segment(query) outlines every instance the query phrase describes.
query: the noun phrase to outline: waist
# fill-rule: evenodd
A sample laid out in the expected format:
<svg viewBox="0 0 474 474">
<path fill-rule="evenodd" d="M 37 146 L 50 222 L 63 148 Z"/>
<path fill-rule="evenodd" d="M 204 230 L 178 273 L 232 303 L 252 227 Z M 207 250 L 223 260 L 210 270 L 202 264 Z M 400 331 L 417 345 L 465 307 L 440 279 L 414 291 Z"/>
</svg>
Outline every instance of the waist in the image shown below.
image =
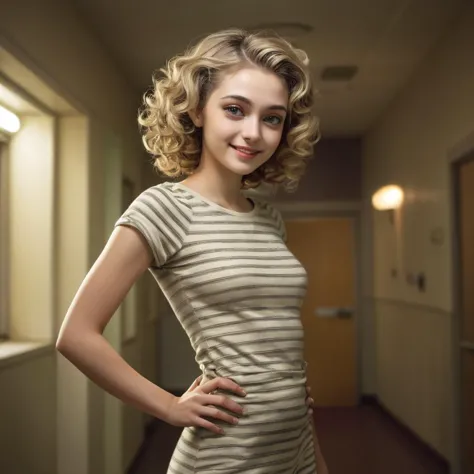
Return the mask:
<svg viewBox="0 0 474 474">
<path fill-rule="evenodd" d="M 248 384 L 257 383 L 261 383 L 284 379 L 296 379 L 301 383 L 306 381 L 306 373 L 307 361 L 296 362 L 298 363 L 281 362 L 277 362 L 263 366 L 257 365 L 246 365 L 244 366 L 235 364 L 227 366 L 223 365 L 217 366 L 211 363 L 206 365 L 202 364 L 200 366 L 204 379 L 209 380 L 218 377 L 229 378 L 240 384 L 244 383 Z"/>
</svg>

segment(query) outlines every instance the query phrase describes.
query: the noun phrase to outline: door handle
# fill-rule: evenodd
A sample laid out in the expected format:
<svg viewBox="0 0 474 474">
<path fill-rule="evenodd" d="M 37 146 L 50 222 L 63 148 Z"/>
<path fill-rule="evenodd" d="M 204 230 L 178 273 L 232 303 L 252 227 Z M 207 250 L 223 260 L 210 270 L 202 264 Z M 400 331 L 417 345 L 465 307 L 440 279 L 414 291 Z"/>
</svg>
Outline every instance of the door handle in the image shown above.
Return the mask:
<svg viewBox="0 0 474 474">
<path fill-rule="evenodd" d="M 347 319 L 352 317 L 354 312 L 355 311 L 351 308 L 339 308 L 338 315 L 339 318 Z"/>
</svg>

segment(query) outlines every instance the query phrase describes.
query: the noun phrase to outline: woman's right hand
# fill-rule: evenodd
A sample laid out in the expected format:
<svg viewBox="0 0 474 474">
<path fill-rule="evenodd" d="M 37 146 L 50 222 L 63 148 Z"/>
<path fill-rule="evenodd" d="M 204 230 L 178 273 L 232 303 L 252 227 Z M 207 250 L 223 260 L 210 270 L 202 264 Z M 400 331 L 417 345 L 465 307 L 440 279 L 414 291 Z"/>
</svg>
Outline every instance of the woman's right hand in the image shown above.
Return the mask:
<svg viewBox="0 0 474 474">
<path fill-rule="evenodd" d="M 237 384 L 231 380 L 226 378 L 218 377 L 208 381 L 201 385 L 202 375 L 196 379 L 188 390 L 180 397 L 174 397 L 168 408 L 167 422 L 175 426 L 179 426 L 186 427 L 191 426 L 202 427 L 218 434 L 223 434 L 224 432 L 221 428 L 203 417 L 214 418 L 232 424 L 237 424 L 239 419 L 217 408 L 221 406 L 232 412 L 242 415 L 243 411 L 241 406 L 229 398 L 222 395 L 216 395 L 211 393 L 220 388 L 227 391 L 232 391 L 242 396 L 246 395 L 245 391 Z"/>
</svg>

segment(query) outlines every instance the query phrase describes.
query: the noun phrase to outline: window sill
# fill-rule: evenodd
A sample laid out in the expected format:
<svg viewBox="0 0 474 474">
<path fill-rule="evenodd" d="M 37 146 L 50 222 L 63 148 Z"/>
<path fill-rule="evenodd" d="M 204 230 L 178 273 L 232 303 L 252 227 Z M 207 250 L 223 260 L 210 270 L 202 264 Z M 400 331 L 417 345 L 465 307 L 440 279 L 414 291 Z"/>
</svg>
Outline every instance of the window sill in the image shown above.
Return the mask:
<svg viewBox="0 0 474 474">
<path fill-rule="evenodd" d="M 50 352 L 53 352 L 55 347 L 51 342 L 29 342 L 5 341 L 0 343 L 0 369 L 37 357 Z"/>
</svg>

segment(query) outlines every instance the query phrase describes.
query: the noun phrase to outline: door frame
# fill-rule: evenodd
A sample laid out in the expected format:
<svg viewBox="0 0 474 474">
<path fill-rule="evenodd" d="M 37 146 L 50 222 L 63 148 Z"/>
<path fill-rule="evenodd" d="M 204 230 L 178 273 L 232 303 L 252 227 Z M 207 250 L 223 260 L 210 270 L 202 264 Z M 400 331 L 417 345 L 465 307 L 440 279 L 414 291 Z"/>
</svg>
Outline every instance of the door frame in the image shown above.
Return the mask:
<svg viewBox="0 0 474 474">
<path fill-rule="evenodd" d="M 354 279 L 355 322 L 354 320 L 356 337 L 355 344 L 356 380 L 356 394 L 358 402 L 361 403 L 363 378 L 362 369 L 362 339 L 363 335 L 362 331 L 361 316 L 363 309 L 362 286 L 363 279 L 362 268 L 362 258 L 363 254 L 362 237 L 362 204 L 357 201 L 349 201 L 345 202 L 275 202 L 274 206 L 281 212 L 283 220 L 302 220 L 328 218 L 347 218 L 352 220 L 354 233 L 354 264 L 353 273 Z"/>
<path fill-rule="evenodd" d="M 453 419 L 452 474 L 459 474 L 463 473 L 461 446 L 461 423 L 462 411 L 461 404 L 462 400 L 461 387 L 461 350 L 459 346 L 461 333 L 461 301 L 462 297 L 461 288 L 461 271 L 460 236 L 458 230 L 460 222 L 457 196 L 458 186 L 458 170 L 461 165 L 474 159 L 474 131 L 448 151 L 449 181 L 449 202 L 451 215 L 450 224 L 450 232 L 452 236 L 451 248 L 452 268 L 452 276 L 451 283 L 453 307 L 452 312 L 452 360 L 453 386 L 452 409 Z"/>
</svg>

